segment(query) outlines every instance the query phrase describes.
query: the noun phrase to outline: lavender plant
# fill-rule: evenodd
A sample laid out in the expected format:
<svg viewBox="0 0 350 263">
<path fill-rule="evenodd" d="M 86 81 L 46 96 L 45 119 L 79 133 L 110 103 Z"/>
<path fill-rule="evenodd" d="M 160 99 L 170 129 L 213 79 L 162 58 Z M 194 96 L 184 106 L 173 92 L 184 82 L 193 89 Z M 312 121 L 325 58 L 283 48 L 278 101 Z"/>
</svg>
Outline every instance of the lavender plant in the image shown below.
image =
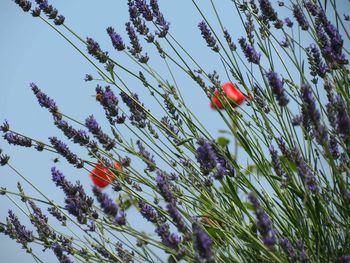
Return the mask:
<svg viewBox="0 0 350 263">
<path fill-rule="evenodd" d="M 46 24 L 82 55 L 96 73 L 85 75 L 86 85 L 95 85 L 95 98 L 106 116 L 105 123 L 87 111 L 85 120 L 77 120 L 69 116 L 39 84 L 29 84 L 39 104 L 52 117 L 54 125 L 62 132 L 60 138 L 48 134 L 48 139 L 34 139 L 12 128 L 12 122 L 4 120 L 0 128 L 5 143 L 62 156 L 62 162 L 89 173 L 94 185 L 90 196 L 80 182 L 72 182 L 68 174 L 53 166 L 51 170 L 52 182 L 63 191 L 62 200 L 54 200 L 30 181 L 30 175 L 24 175 L 12 165 L 10 156 L 0 150 L 0 165 L 9 167 L 19 178 L 17 190 L 1 188 L 0 193 L 10 199 L 28 219 L 27 225 L 10 209 L 6 220 L 0 223 L 0 232 L 19 243 L 37 262 L 45 262 L 32 246 L 39 245 L 46 251 L 52 251 L 59 262 L 285 262 L 350 262 L 350 137 L 349 16 L 340 9 L 337 1 L 296 0 L 271 2 L 267 0 L 238 0 L 228 1 L 232 8 L 232 15 L 239 18 L 246 35 L 240 36 L 229 30 L 218 11 L 221 1 L 210 0 L 208 5 L 192 0 L 193 7 L 198 11 L 198 35 L 218 59 L 214 72 L 191 56 L 191 51 L 172 34 L 171 25 L 157 0 L 128 0 L 129 21 L 125 22 L 125 31 L 109 26 L 105 31 L 110 40 L 110 51 L 105 50 L 106 45 L 91 37 L 80 37 L 66 18 L 46 0 L 26 1 L 14 0 L 16 4 L 29 16 Z M 190 78 L 194 87 L 201 90 L 211 106 L 226 127 L 220 127 L 223 136 L 214 136 L 192 110 L 176 78 Z M 23 182 L 39 194 L 39 198 L 26 194 Z M 137 94 L 141 86 L 149 92 L 148 101 Z M 132 209 L 136 210 L 140 228 L 128 214 Z M 118 57 L 124 55 L 129 61 L 120 65 Z M 74 146 L 81 147 L 85 154 L 74 153 Z M 161 74 L 164 66 L 170 74 Z M 343 4 L 349 8 L 349 2 Z"/>
</svg>

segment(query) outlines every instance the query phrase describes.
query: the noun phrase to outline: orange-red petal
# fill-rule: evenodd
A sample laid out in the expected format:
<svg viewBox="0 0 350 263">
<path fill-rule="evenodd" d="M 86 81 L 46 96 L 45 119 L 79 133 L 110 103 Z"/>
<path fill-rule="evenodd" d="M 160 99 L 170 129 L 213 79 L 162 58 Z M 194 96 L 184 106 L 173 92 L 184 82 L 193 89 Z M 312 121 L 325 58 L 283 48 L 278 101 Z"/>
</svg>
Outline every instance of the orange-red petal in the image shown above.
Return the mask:
<svg viewBox="0 0 350 263">
<path fill-rule="evenodd" d="M 247 99 L 240 90 L 236 88 L 236 86 L 232 83 L 229 82 L 224 84 L 223 83 L 222 88 L 224 93 L 228 100 L 234 102 L 235 105 L 232 106 L 235 106 L 240 105 Z M 216 90 L 211 100 L 210 107 L 214 109 L 223 109 L 223 105 L 222 104 L 219 100 L 219 92 L 220 91 Z"/>
<path fill-rule="evenodd" d="M 116 177 L 114 173 L 110 170 L 104 166 L 100 163 L 97 163 L 96 165 L 89 175 L 94 185 L 99 187 L 102 188 L 106 187 L 107 186 L 116 179 Z M 118 170 L 122 172 L 123 171 L 121 166 L 118 162 L 114 162 L 114 167 Z"/>
</svg>

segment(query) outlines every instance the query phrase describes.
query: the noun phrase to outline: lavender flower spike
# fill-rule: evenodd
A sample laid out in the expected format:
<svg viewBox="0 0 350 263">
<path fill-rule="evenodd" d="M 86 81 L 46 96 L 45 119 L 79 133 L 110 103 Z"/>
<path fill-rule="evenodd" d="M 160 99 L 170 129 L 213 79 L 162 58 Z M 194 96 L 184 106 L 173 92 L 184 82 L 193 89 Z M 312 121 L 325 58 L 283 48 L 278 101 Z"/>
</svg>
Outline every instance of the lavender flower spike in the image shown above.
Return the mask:
<svg viewBox="0 0 350 263">
<path fill-rule="evenodd" d="M 94 57 L 101 63 L 106 63 L 108 60 L 108 52 L 103 52 L 100 47 L 98 43 L 94 40 L 93 39 L 88 37 L 86 40 L 88 53 L 92 55 Z"/>
<path fill-rule="evenodd" d="M 309 28 L 309 24 L 302 10 L 298 5 L 294 4 L 293 5 L 293 12 L 294 16 L 298 22 L 301 29 L 307 31 Z"/>
<path fill-rule="evenodd" d="M 108 27 L 107 30 L 107 32 L 111 39 L 113 45 L 116 50 L 121 51 L 125 49 L 125 45 L 120 35 L 116 33 L 114 29 L 112 27 Z"/>
<path fill-rule="evenodd" d="M 246 39 L 242 37 L 238 40 L 238 41 L 240 45 L 242 50 L 246 57 L 249 63 L 250 62 L 255 64 L 259 64 L 260 58 L 261 58 L 261 54 L 257 52 L 254 48 L 254 47 L 247 43 Z"/>
<path fill-rule="evenodd" d="M 215 262 L 215 258 L 213 253 L 212 250 L 212 246 L 213 242 L 206 232 L 199 226 L 197 222 L 195 222 L 194 224 L 193 222 L 193 227 L 194 249 L 196 253 L 196 262 L 204 262 L 211 263 Z"/>
<path fill-rule="evenodd" d="M 287 105 L 289 101 L 290 100 L 286 97 L 284 87 L 283 89 L 284 81 L 280 79 L 276 73 L 272 71 L 269 72 L 265 74 L 268 80 L 268 82 L 272 89 L 272 91 L 278 102 L 279 106 L 283 107 Z"/>
<path fill-rule="evenodd" d="M 256 196 L 252 193 L 251 192 L 248 196 L 249 201 L 252 203 L 256 217 L 257 217 L 257 222 L 256 222 L 258 230 L 261 235 L 263 243 L 268 247 L 272 249 L 275 246 L 276 242 L 276 238 L 275 231 L 272 227 L 272 223 L 269 217 L 266 213 L 262 208 L 259 201 Z"/>
<path fill-rule="evenodd" d="M 221 50 L 217 44 L 216 40 L 212 35 L 212 34 L 205 21 L 201 21 L 198 25 L 198 29 L 199 28 L 204 39 L 207 43 L 208 47 L 211 47 L 213 51 L 218 52 Z"/>
<path fill-rule="evenodd" d="M 15 0 L 14 2 L 20 6 L 24 12 L 28 12 L 31 8 L 31 2 L 26 0 Z"/>
<path fill-rule="evenodd" d="M 52 114 L 57 114 L 58 112 L 58 108 L 54 100 L 49 97 L 39 89 L 37 85 L 34 83 L 30 83 L 30 87 L 31 87 L 33 92 L 37 98 L 39 103 L 41 107 L 47 108 Z"/>
<path fill-rule="evenodd" d="M 101 128 L 97 122 L 93 115 L 91 115 L 86 119 L 85 124 L 89 130 L 98 140 L 103 146 L 107 151 L 113 149 L 116 144 L 116 142 L 115 140 L 110 138 L 107 134 L 103 133 L 102 129 Z"/>
<path fill-rule="evenodd" d="M 59 140 L 55 137 L 50 137 L 49 139 L 51 143 L 57 152 L 65 158 L 70 163 L 74 165 L 78 168 L 82 168 L 84 164 L 83 160 L 79 159 L 76 154 L 72 153 L 66 144 Z"/>
<path fill-rule="evenodd" d="M 8 162 L 10 158 L 11 157 L 5 154 L 2 154 L 2 150 L 0 147 L 0 166 L 5 166 Z"/>
</svg>

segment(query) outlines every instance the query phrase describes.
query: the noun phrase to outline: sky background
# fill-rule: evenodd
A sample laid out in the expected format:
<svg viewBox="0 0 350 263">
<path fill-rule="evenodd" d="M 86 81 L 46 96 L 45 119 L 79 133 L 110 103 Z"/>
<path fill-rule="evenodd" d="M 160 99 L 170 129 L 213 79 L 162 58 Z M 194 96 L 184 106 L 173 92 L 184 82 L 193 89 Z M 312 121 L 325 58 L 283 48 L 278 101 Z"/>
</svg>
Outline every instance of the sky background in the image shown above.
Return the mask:
<svg viewBox="0 0 350 263">
<path fill-rule="evenodd" d="M 84 82 L 85 73 L 96 75 L 96 70 L 75 50 L 61 37 L 42 21 L 24 12 L 11 0 L 0 0 L 0 122 L 7 118 L 13 130 L 39 140 L 47 142 L 49 136 L 65 137 L 53 126 L 51 114 L 39 106 L 29 86 L 29 82 L 34 82 L 52 98 L 54 98 L 62 112 L 82 122 L 92 112 L 108 132 L 108 124 L 104 117 L 104 112 L 96 102 L 93 96 L 96 83 Z M 66 24 L 82 37 L 91 37 L 98 41 L 102 49 L 109 51 L 110 56 L 121 64 L 136 70 L 139 69 L 124 56 L 113 49 L 105 29 L 112 25 L 123 37 L 128 44 L 124 23 L 128 21 L 127 0 L 101 0 L 97 1 L 87 0 L 58 0 L 49 2 L 62 14 L 66 17 Z M 57 165 L 52 161 L 57 155 L 8 145 L 4 140 L 0 139 L 0 148 L 11 157 L 11 163 L 15 168 L 52 199 L 60 203 L 63 198 L 62 192 L 56 188 L 51 180 L 50 168 L 55 165 L 72 181 L 80 180 L 89 193 L 91 184 L 86 171 L 76 169 L 61 158 Z M 221 63 L 217 56 L 207 47 L 196 25 L 202 20 L 191 1 L 179 0 L 181 1 L 159 1 L 166 20 L 171 22 L 171 33 L 179 42 L 183 44 L 197 62 L 208 72 L 217 70 L 223 83 L 228 81 Z M 198 86 L 191 80 L 175 70 L 175 75 L 186 102 L 214 137 L 219 136 L 218 130 L 224 129 L 224 124 L 216 112 L 210 109 L 208 100 Z M 230 0 L 218 0 L 218 12 L 235 43 L 243 33 L 240 20 Z M 24 262 L 33 262 L 32 258 L 23 251 L 18 243 L 0 234 L 0 248 L 1 262 L 7 263 Z M 16 191 L 17 181 L 21 181 L 27 195 L 39 196 L 8 167 L 0 167 L 0 186 Z M 152 108 L 154 102 L 145 88 L 139 83 L 124 75 L 130 89 L 139 94 L 142 102 L 148 107 Z M 13 209 L 25 225 L 30 223 L 6 196 L 0 196 L 0 221 L 4 222 L 9 208 Z M 151 58 L 150 63 L 163 76 L 170 77 L 164 66 L 157 59 L 153 60 L 155 49 L 145 48 Z M 219 26 L 208 3 L 200 3 L 206 15 L 215 29 Z M 136 225 L 146 228 L 151 234 L 154 230 L 142 221 L 137 221 L 136 211 L 128 211 L 128 219 Z M 40 247 L 38 251 L 44 262 L 57 262 L 51 251 L 40 253 Z M 85 154 L 78 146 L 69 144 L 70 148 L 78 154 Z M 106 188 L 106 192 L 116 197 L 111 188 Z M 153 112 L 156 116 L 162 117 L 155 107 Z M 85 52 L 85 47 L 79 46 Z M 345 2 L 340 0 L 340 5 Z M 145 168 L 140 165 L 139 169 Z"/>
</svg>

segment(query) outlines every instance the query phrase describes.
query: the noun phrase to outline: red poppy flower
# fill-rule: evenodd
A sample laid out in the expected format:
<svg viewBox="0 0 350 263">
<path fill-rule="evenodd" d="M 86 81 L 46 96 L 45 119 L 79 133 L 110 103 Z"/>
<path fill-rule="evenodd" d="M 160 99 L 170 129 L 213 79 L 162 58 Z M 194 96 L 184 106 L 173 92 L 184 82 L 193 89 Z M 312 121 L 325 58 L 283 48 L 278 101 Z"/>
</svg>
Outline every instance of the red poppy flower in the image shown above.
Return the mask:
<svg viewBox="0 0 350 263">
<path fill-rule="evenodd" d="M 228 100 L 234 102 L 232 105 L 234 107 L 238 105 L 241 105 L 247 98 L 237 89 L 235 85 L 229 82 L 222 85 L 222 90 L 223 88 L 224 93 Z M 219 99 L 219 91 L 215 90 L 214 94 L 211 100 L 210 107 L 213 109 L 222 109 L 224 108 L 222 104 Z"/>
<path fill-rule="evenodd" d="M 96 165 L 89 175 L 89 176 L 92 180 L 93 184 L 98 187 L 103 188 L 107 186 L 116 179 L 116 177 L 114 173 L 110 170 L 104 166 L 100 163 L 97 163 Z M 122 166 L 117 162 L 115 162 L 114 165 L 115 168 L 120 171 L 123 172 Z"/>
</svg>

